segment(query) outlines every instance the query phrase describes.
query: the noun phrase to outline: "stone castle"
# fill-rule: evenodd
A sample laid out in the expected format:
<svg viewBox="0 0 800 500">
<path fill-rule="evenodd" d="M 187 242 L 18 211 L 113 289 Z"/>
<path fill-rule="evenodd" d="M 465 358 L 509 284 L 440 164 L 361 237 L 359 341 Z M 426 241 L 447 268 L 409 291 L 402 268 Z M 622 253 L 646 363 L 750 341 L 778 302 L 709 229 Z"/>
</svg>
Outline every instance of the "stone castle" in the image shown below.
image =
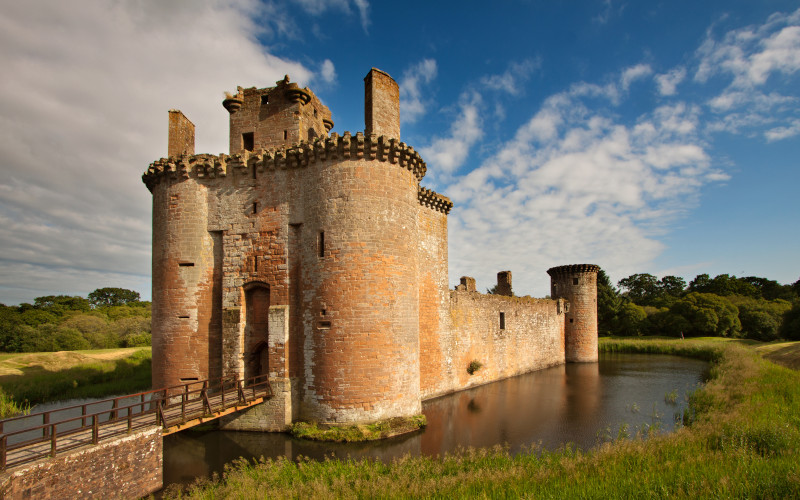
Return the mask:
<svg viewBox="0 0 800 500">
<path fill-rule="evenodd" d="M 400 141 L 399 88 L 389 75 L 373 68 L 365 78 L 365 132 L 334 134 L 331 113 L 310 90 L 284 79 L 269 89 L 241 88 L 222 102 L 230 114 L 230 155 L 194 154 L 194 125 L 178 110 L 169 111 L 168 157 L 152 163 L 142 178 L 153 195 L 152 310 L 153 352 L 153 388 L 212 378 L 269 375 L 276 397 L 254 408 L 226 418 L 223 429 L 282 430 L 296 420 L 310 420 L 325 423 L 366 422 L 421 413 L 421 400 L 565 362 L 597 361 L 596 265 L 572 265 L 550 268 L 552 300 L 512 296 L 510 271 L 498 273 L 497 294 L 479 294 L 473 278 L 464 277 L 454 291 L 448 287 L 447 216 L 453 205 L 448 198 L 421 186 L 427 165 L 413 148 Z"/>
</svg>

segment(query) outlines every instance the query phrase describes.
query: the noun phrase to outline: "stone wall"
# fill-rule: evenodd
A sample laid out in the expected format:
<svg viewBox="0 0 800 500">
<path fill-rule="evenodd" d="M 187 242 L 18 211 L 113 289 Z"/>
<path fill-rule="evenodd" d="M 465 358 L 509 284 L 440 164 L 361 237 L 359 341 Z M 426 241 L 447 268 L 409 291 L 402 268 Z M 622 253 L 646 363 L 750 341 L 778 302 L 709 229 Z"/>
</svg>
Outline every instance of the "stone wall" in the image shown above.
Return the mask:
<svg viewBox="0 0 800 500">
<path fill-rule="evenodd" d="M 434 341 L 426 340 L 425 344 L 440 347 L 434 355 L 427 354 L 425 359 L 442 358 L 449 365 L 447 370 L 441 370 L 436 383 L 432 384 L 423 380 L 424 397 L 428 398 L 563 363 L 564 359 L 564 325 L 563 304 L 555 300 L 480 294 L 474 291 L 458 290 L 450 292 L 450 330 L 440 330 Z M 482 366 L 471 375 L 467 369 L 474 360 Z"/>
<path fill-rule="evenodd" d="M 41 499 L 130 498 L 141 498 L 162 488 L 162 435 L 160 427 L 152 427 L 145 430 L 116 439 L 102 442 L 95 446 L 86 447 L 27 465 L 0 475 L 0 498 L 11 500 L 29 498 Z"/>
</svg>

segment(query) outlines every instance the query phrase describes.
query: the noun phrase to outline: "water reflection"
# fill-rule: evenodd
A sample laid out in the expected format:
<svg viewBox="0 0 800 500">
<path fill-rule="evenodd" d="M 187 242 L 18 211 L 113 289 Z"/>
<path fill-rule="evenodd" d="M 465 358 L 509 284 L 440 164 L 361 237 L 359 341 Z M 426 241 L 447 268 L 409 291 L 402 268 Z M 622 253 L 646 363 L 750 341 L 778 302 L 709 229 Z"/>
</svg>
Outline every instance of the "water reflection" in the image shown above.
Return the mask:
<svg viewBox="0 0 800 500">
<path fill-rule="evenodd" d="M 326 456 L 360 458 L 372 457 L 387 461 L 409 454 L 442 455 L 462 447 L 485 447 L 507 443 L 513 453 L 539 443 L 546 449 L 554 449 L 569 442 L 584 448 L 592 447 L 606 435 L 616 436 L 621 426 L 627 425 L 631 434 L 654 425 L 666 431 L 674 428 L 674 414 L 680 414 L 686 405 L 686 397 L 706 376 L 708 366 L 705 362 L 670 356 L 614 354 L 601 356 L 600 363 L 563 365 L 460 392 L 425 402 L 422 407 L 429 424 L 423 432 L 380 442 L 356 444 L 319 443 L 293 439 L 286 434 L 211 431 L 178 433 L 164 438 L 164 484 L 191 482 L 194 478 L 210 476 L 214 472 L 221 472 L 225 464 L 239 457 L 296 457 L 300 455 L 323 460 Z M 667 403 L 664 396 L 676 390 L 676 404 Z"/>
</svg>

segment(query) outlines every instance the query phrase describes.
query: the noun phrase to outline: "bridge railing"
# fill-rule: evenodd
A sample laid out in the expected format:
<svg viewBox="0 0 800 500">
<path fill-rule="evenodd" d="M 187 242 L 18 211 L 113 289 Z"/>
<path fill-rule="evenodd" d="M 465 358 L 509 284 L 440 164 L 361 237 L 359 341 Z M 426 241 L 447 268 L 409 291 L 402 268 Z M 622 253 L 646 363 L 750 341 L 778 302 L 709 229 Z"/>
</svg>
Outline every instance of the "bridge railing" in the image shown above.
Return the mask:
<svg viewBox="0 0 800 500">
<path fill-rule="evenodd" d="M 192 420 L 208 417 L 233 407 L 247 404 L 261 397 L 271 397 L 273 393 L 267 375 L 260 375 L 247 380 L 225 379 L 195 381 L 165 388 L 8 419 L 0 420 L 0 471 L 18 465 L 87 445 L 149 426 L 157 425 L 167 428 L 184 424 Z"/>
</svg>

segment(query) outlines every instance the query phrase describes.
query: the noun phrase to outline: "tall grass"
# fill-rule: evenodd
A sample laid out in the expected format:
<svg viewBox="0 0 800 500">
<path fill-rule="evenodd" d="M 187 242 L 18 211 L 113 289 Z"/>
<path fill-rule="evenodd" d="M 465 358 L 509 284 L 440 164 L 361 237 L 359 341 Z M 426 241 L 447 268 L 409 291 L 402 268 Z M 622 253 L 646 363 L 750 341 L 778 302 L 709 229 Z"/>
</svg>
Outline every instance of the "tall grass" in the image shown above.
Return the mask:
<svg viewBox="0 0 800 500">
<path fill-rule="evenodd" d="M 94 398 L 135 392 L 148 389 L 151 384 L 151 353 L 149 349 L 136 351 L 129 357 L 121 359 L 86 363 L 59 370 L 53 371 L 31 368 L 23 368 L 23 375 L 5 375 L 0 378 L 0 387 L 5 394 L 22 407 L 46 402 L 77 398 Z"/>
<path fill-rule="evenodd" d="M 249 462 L 243 459 L 228 468 L 223 477 L 199 482 L 183 493 L 176 488 L 166 492 L 166 498 L 328 498 L 332 497 L 427 498 L 484 497 L 511 498 L 523 497 L 590 498 L 623 497 L 719 497 L 800 498 L 800 374 L 760 359 L 750 348 L 730 343 L 695 341 L 606 341 L 601 344 L 603 350 L 676 353 L 713 360 L 712 379 L 691 397 L 691 423 L 669 435 L 658 435 L 645 439 L 620 439 L 585 453 L 569 446 L 553 452 L 537 449 L 511 456 L 506 448 L 464 450 L 440 459 L 408 456 L 390 463 L 373 460 L 292 461 L 284 458 Z"/>
</svg>

